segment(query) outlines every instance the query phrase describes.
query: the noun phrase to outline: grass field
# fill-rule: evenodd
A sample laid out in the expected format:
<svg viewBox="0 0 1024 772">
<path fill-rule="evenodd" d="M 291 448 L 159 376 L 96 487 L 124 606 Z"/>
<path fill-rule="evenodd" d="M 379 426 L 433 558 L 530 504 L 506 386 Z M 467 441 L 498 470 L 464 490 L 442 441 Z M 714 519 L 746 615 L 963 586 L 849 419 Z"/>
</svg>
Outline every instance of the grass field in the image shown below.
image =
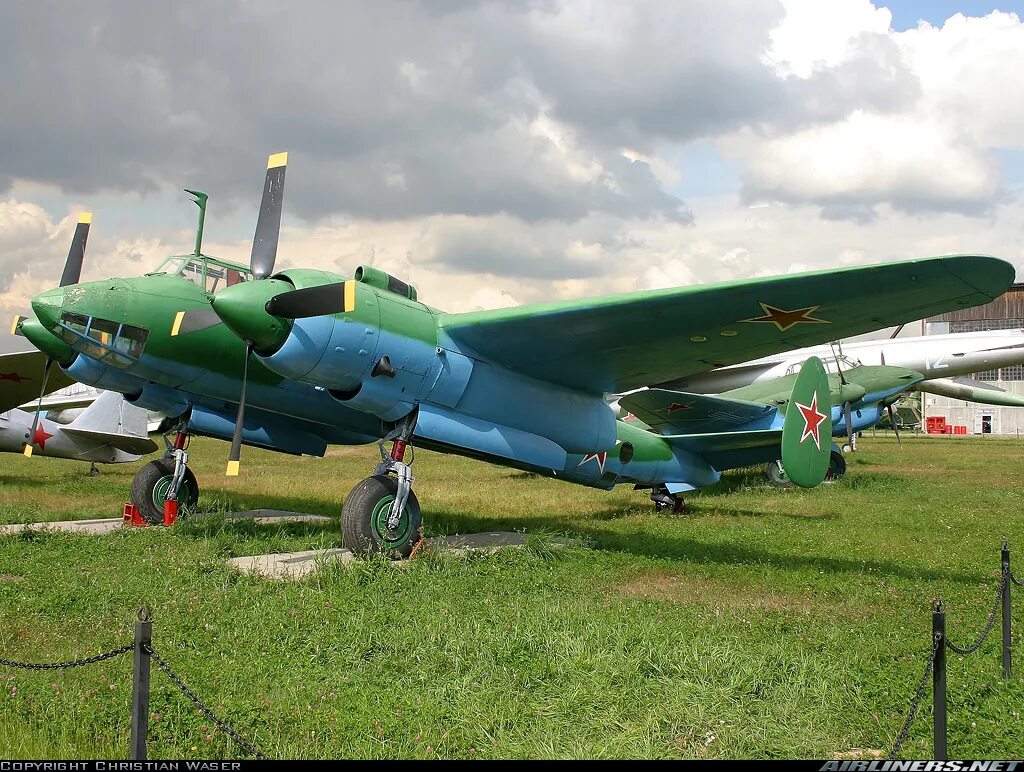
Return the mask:
<svg viewBox="0 0 1024 772">
<path fill-rule="evenodd" d="M 981 628 L 994 597 L 1001 540 L 1009 537 L 1024 575 L 1024 440 L 908 437 L 901 451 L 891 438 L 865 438 L 843 481 L 811 491 L 771 489 L 756 473 L 727 475 L 721 484 L 691 497 L 688 517 L 655 514 L 641 492 L 589 490 L 485 464 L 420 451 L 414 469 L 428 534 L 519 528 L 542 535 L 527 548 L 467 559 L 429 553 L 402 568 L 376 561 L 326 569 L 307 581 L 276 583 L 236 574 L 225 566 L 227 556 L 338 546 L 338 527 L 313 524 L 262 526 L 215 517 L 103 537 L 51 534 L 0 537 L 0 657 L 44 662 L 86 656 L 129 641 L 136 608 L 144 602 L 154 609 L 154 645 L 198 692 L 268 754 L 281 757 L 826 757 L 890 747 L 929 652 L 931 602 L 940 595 L 947 602 L 950 638 L 965 646 Z M 70 671 L 37 673 L 0 668 L 0 757 L 126 757 L 129 731 L 130 657 Z M 213 510 L 270 507 L 336 515 L 345 492 L 372 469 L 376 448 L 334 450 L 324 459 L 288 457 L 246 449 L 240 479 L 222 477 L 226 444 L 197 440 L 190 447 L 205 506 Z M 1020 758 L 1024 752 L 1024 590 L 1015 591 L 1017 676 L 1000 681 L 998 629 L 978 655 L 949 657 L 950 751 L 953 757 Z M 84 464 L 0 456 L 0 523 L 118 516 L 137 464 L 104 468 L 102 477 L 88 478 Z M 150 757 L 230 757 L 240 753 L 154 669 Z M 903 755 L 929 756 L 931 710 L 924 707 Z M 554 548 L 547 534 L 570 536 L 570 547 Z"/>
</svg>

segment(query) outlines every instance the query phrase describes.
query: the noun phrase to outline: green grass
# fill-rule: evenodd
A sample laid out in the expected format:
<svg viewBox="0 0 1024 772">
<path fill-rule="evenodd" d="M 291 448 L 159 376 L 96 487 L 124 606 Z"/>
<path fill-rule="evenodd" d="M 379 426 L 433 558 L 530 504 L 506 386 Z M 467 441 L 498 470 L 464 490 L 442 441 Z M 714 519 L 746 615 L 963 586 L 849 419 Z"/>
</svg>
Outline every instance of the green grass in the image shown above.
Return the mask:
<svg viewBox="0 0 1024 772">
<path fill-rule="evenodd" d="M 145 602 L 154 610 L 154 644 L 203 698 L 273 757 L 820 757 L 891 746 L 929 650 L 931 601 L 940 596 L 947 603 L 950 637 L 963 646 L 980 630 L 995 593 L 1000 543 L 1008 537 L 1024 574 L 1024 516 L 1020 513 L 1024 442 L 1008 439 L 906 438 L 903 449 L 882 437 L 864 439 L 844 481 L 811 491 L 771 489 L 756 472 L 736 473 L 691 498 L 688 517 L 655 514 L 643 494 L 625 487 L 607 494 L 463 459 L 419 452 L 414 471 L 428 534 L 504 529 L 534 532 L 528 548 L 466 558 L 431 553 L 401 568 L 377 560 L 326 569 L 304 581 L 277 583 L 236 574 L 224 562 L 231 556 L 338 546 L 337 524 L 257 525 L 218 517 L 100 537 L 46 533 L 0 538 L 0 657 L 39 661 L 84 657 L 129 640 L 136 607 Z M 0 757 L 114 756 L 128 752 L 130 657 L 70 671 L 39 673 L 0 669 Z M 196 440 L 190 452 L 209 509 L 272 507 L 336 515 L 345 492 L 373 469 L 376 448 L 333 450 L 326 459 L 295 459 L 246 448 L 240 479 L 222 477 L 226 444 Z M 1024 744 L 1024 649 L 1016 632 L 1018 674 L 1010 683 L 999 680 L 998 625 L 992 639 L 972 658 L 949 657 L 950 753 L 955 757 L 1019 758 Z M 0 523 L 118 516 L 137 464 L 107 468 L 95 479 L 74 463 L 7 455 L 0 457 Z M 241 754 L 154 669 L 150 757 L 229 757 Z M 919 757 L 930 754 L 930 711 L 926 706 L 915 724 L 904 754 Z M 1016 630 L 1024 629 L 1024 591 L 1015 591 Z M 552 548 L 556 535 L 571 537 L 570 547 Z"/>
</svg>

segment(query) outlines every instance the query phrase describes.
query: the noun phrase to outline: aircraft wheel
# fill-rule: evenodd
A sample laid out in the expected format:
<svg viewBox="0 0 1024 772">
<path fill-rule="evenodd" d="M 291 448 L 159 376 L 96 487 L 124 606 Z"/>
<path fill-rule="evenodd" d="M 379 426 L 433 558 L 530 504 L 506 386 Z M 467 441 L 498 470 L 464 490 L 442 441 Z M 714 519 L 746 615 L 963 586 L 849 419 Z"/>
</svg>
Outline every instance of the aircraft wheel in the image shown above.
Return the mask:
<svg viewBox="0 0 1024 772">
<path fill-rule="evenodd" d="M 777 459 L 769 463 L 766 469 L 766 473 L 770 484 L 776 487 L 786 488 L 793 487 L 792 481 L 788 478 L 781 461 Z"/>
<path fill-rule="evenodd" d="M 401 518 L 394 532 L 389 532 L 387 526 L 391 505 L 397 493 L 398 481 L 389 475 L 376 475 L 363 480 L 352 489 L 343 504 L 341 518 L 343 544 L 357 554 L 383 554 L 392 558 L 407 558 L 420 538 L 421 512 L 414 492 L 410 490 Z"/>
<path fill-rule="evenodd" d="M 131 491 L 131 500 L 144 520 L 153 525 L 162 525 L 164 521 L 164 504 L 166 492 L 172 481 L 174 472 L 174 459 L 161 459 L 150 462 L 140 469 L 133 480 Z M 178 492 L 179 516 L 190 513 L 196 509 L 199 496 L 199 486 L 191 469 L 186 467 Z"/>
<path fill-rule="evenodd" d="M 826 480 L 836 480 L 840 479 L 845 475 L 847 466 L 846 461 L 841 452 L 833 450 L 830 453 L 829 467 L 826 473 Z"/>
</svg>

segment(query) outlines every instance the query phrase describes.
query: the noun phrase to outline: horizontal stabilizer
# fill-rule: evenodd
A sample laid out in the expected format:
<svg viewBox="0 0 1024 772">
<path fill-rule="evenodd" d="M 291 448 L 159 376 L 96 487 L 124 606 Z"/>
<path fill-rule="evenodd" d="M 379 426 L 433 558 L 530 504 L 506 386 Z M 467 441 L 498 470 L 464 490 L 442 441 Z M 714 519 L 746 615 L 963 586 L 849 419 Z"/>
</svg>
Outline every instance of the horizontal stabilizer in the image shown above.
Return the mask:
<svg viewBox="0 0 1024 772">
<path fill-rule="evenodd" d="M 65 433 L 72 436 L 91 440 L 99 444 L 109 446 L 132 455 L 146 455 L 158 449 L 157 443 L 147 437 L 143 437 L 84 429 L 78 429 L 71 426 L 62 428 Z"/>
<path fill-rule="evenodd" d="M 713 432 L 726 432 L 756 423 L 760 425 L 751 428 L 764 428 L 774 416 L 776 409 L 765 404 L 714 396 L 658 389 L 649 389 L 625 395 L 619 399 L 619 405 L 658 432 L 667 435 L 692 435 Z"/>
<path fill-rule="evenodd" d="M 85 438 L 110 446 L 127 453 L 142 455 L 150 453 L 157 449 L 157 444 L 149 439 L 147 430 L 148 418 L 146 411 L 127 402 L 121 394 L 106 390 L 76 419 L 62 430 L 70 436 Z"/>
<path fill-rule="evenodd" d="M 745 431 L 676 435 L 668 435 L 663 438 L 672 445 L 696 453 L 703 454 L 766 447 L 780 448 L 783 429 L 779 428 Z"/>
</svg>

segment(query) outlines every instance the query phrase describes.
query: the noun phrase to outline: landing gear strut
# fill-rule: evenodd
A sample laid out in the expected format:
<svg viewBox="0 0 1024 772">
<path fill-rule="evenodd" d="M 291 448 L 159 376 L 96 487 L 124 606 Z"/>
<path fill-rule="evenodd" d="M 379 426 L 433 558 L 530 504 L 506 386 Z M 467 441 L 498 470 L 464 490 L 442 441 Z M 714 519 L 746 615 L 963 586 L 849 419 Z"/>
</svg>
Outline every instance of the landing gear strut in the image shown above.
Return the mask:
<svg viewBox="0 0 1024 772">
<path fill-rule="evenodd" d="M 172 433 L 174 439 L 165 438 L 167 449 L 163 458 L 149 463 L 140 469 L 133 480 L 131 491 L 131 500 L 144 520 L 153 525 L 162 525 L 165 521 L 165 511 L 169 506 L 176 516 L 191 513 L 198 504 L 199 488 L 195 475 L 187 466 L 188 458 L 187 448 L 188 442 L 187 426 L 181 422 Z"/>
<path fill-rule="evenodd" d="M 374 475 L 358 483 L 344 500 L 341 517 L 343 540 L 346 547 L 358 554 L 381 554 L 394 558 L 406 558 L 411 554 L 420 537 L 421 514 L 417 498 L 412 490 L 413 477 L 410 464 L 403 462 L 415 421 L 415 417 L 380 442 L 381 463 L 377 465 Z M 385 444 L 389 439 L 393 440 L 391 451 L 386 450 Z"/>
<path fill-rule="evenodd" d="M 654 504 L 656 512 L 670 512 L 676 514 L 685 514 L 688 509 L 684 500 L 680 495 L 671 493 L 663 486 L 653 490 L 650 497 Z"/>
</svg>

